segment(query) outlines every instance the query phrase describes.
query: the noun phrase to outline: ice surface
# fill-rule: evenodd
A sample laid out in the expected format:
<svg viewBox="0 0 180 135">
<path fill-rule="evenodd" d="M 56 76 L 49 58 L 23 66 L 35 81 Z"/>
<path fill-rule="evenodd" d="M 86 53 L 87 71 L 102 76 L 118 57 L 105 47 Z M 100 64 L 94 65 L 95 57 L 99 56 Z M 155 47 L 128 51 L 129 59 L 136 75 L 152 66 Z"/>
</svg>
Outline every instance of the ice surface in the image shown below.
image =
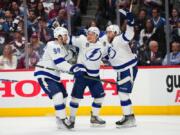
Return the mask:
<svg viewBox="0 0 180 135">
<path fill-rule="evenodd" d="M 0 118 L 0 135 L 94 135 L 92 134 L 99 135 L 154 135 L 180 135 L 180 116 L 136 116 L 137 123 L 137 127 L 129 128 L 125 128 L 117 129 L 115 126 L 115 121 L 119 120 L 120 118 L 121 117 L 113 116 L 102 116 L 107 122 L 106 126 L 104 127 L 94 128 L 90 126 L 89 119 L 91 119 L 87 116 L 85 117 L 83 116 L 79 116 L 81 117 L 77 117 L 76 122 L 75 128 L 71 131 L 63 130 L 58 130 L 56 127 L 55 117 L 16 117 L 4 118 Z"/>
</svg>

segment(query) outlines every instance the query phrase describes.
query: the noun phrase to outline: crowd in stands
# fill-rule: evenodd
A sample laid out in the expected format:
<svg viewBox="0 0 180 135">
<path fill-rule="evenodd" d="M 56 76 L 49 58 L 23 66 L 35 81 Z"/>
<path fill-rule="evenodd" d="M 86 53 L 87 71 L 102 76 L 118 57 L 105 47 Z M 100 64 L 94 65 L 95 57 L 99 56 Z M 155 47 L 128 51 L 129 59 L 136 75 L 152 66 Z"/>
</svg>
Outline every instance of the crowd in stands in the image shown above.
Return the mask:
<svg viewBox="0 0 180 135">
<path fill-rule="evenodd" d="M 27 0 L 27 4 L 28 10 L 27 14 L 28 46 L 27 50 L 25 51 L 24 21 L 24 11 L 23 0 L 1 0 L 0 3 L 0 69 L 16 69 L 25 68 L 28 62 L 29 68 L 33 68 L 42 55 L 47 42 L 53 39 L 53 29 L 59 26 L 68 27 L 68 19 L 67 10 L 70 11 L 72 34 L 77 36 L 81 34 L 86 34 L 86 29 L 91 26 L 95 26 L 99 27 L 101 31 L 101 35 L 105 34 L 106 27 L 110 24 L 117 22 L 117 15 L 116 8 L 117 0 L 98 0 L 95 17 L 95 19 L 89 21 L 87 25 L 83 26 L 81 23 L 81 16 L 87 13 L 88 4 L 92 4 L 90 0 L 71 0 L 68 6 L 67 0 Z M 166 34 L 165 30 L 167 27 L 166 25 L 164 0 L 134 0 L 133 7 L 133 12 L 135 16 L 135 35 L 130 45 L 133 52 L 137 54 L 139 60 L 138 65 L 169 65 L 166 51 Z M 170 34 L 169 36 L 170 40 L 170 65 L 180 65 L 180 0 L 170 0 L 170 14 L 169 12 Z M 122 0 L 119 4 L 119 8 L 129 8 L 128 1 Z M 121 31 L 124 32 L 123 17 L 120 16 L 121 20 Z M 29 62 L 26 61 L 27 52 L 29 56 Z"/>
</svg>

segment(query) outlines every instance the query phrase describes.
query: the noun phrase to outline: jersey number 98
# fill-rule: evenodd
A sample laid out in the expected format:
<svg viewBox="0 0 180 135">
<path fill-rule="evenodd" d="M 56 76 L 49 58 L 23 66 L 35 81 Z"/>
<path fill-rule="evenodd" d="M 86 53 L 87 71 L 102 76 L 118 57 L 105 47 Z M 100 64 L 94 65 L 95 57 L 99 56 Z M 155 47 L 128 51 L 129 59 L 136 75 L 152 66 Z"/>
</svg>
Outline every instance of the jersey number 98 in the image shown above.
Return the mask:
<svg viewBox="0 0 180 135">
<path fill-rule="evenodd" d="M 60 48 L 54 48 L 53 50 L 55 54 L 61 53 L 60 52 Z"/>
</svg>

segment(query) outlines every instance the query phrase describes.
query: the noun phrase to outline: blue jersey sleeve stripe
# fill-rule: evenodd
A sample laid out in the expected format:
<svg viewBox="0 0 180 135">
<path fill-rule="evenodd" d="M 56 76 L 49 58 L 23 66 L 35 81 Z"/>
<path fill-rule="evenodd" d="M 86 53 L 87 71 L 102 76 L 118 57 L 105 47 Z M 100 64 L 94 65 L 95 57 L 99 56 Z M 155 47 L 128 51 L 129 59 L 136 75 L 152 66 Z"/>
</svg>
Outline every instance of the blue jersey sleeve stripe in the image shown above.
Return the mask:
<svg viewBox="0 0 180 135">
<path fill-rule="evenodd" d="M 73 71 L 76 67 L 80 68 L 84 68 L 86 67 L 82 64 L 77 64 L 73 65 L 70 69 L 71 72 L 73 72 Z"/>
<path fill-rule="evenodd" d="M 85 68 L 86 67 L 82 64 L 77 64 L 75 65 L 81 68 Z"/>
<path fill-rule="evenodd" d="M 54 75 L 50 73 L 43 71 L 38 71 L 34 73 L 34 77 L 35 76 L 43 75 L 51 78 L 58 81 L 60 80 L 60 77 Z"/>
<path fill-rule="evenodd" d="M 54 62 L 56 65 L 65 61 L 65 59 L 63 58 L 57 58 L 59 59 L 55 59 Z"/>
<path fill-rule="evenodd" d="M 125 41 L 129 42 L 130 41 L 125 35 L 125 33 L 122 33 L 122 37 Z"/>
<path fill-rule="evenodd" d="M 99 72 L 99 70 L 94 70 L 86 69 L 88 73 L 93 74 L 98 74 Z"/>
</svg>

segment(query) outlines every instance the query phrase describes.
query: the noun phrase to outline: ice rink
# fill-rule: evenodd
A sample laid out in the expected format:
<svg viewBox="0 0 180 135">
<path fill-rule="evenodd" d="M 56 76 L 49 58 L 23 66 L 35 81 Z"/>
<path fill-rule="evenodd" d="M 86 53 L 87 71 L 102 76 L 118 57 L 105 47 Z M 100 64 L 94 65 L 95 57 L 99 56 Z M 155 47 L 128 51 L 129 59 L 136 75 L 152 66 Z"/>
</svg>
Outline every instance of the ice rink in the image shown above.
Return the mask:
<svg viewBox="0 0 180 135">
<path fill-rule="evenodd" d="M 92 134 L 101 135 L 154 135 L 180 135 L 180 116 L 138 116 L 136 117 L 137 123 L 137 127 L 129 128 L 125 128 L 117 129 L 114 124 L 116 120 L 119 120 L 119 117 L 115 116 L 102 116 L 107 122 L 106 126 L 105 127 L 97 128 L 90 127 L 89 121 L 89 117 L 81 116 L 77 117 L 75 129 L 71 130 L 72 131 L 62 130 L 58 130 L 56 127 L 55 118 L 53 117 L 16 117 L 4 118 L 0 118 L 0 135 L 94 135 Z"/>
</svg>

